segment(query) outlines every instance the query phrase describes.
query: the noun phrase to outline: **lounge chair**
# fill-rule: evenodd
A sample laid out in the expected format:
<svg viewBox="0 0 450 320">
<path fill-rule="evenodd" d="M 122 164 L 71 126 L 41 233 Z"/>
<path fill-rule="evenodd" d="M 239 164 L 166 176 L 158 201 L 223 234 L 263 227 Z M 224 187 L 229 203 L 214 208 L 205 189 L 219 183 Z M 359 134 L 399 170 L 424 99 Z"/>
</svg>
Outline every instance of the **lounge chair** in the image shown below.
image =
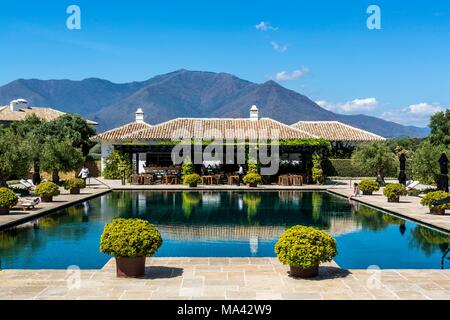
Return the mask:
<svg viewBox="0 0 450 320">
<path fill-rule="evenodd" d="M 19 181 L 21 185 L 23 185 L 26 189 L 31 190 L 35 188 L 35 186 L 31 179 L 25 180 L 26 179 L 22 179 Z"/>
<path fill-rule="evenodd" d="M 21 209 L 23 210 L 27 210 L 34 209 L 41 201 L 39 197 L 36 197 L 32 198 L 25 198 L 19 199 L 18 203 L 12 208 L 15 208 Z"/>
<path fill-rule="evenodd" d="M 418 181 L 414 181 L 410 182 L 410 183 L 406 185 L 406 191 L 408 192 L 413 190 L 421 183 Z"/>
</svg>

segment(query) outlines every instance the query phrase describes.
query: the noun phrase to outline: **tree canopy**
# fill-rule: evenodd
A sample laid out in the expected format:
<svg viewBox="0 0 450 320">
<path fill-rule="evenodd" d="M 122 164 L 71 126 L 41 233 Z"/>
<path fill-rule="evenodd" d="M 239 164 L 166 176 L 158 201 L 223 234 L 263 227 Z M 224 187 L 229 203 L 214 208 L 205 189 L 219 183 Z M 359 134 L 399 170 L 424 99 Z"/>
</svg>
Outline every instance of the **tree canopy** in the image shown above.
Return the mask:
<svg viewBox="0 0 450 320">
<path fill-rule="evenodd" d="M 93 144 L 89 139 L 96 132 L 93 128 L 89 126 L 85 120 L 77 115 L 72 115 L 66 114 L 56 119 L 48 122 L 40 120 L 36 115 L 29 115 L 22 121 L 14 122 L 9 128 L 0 130 L 0 180 L 6 180 L 12 177 L 26 177 L 32 164 L 34 167 L 35 175 L 39 176 L 40 168 L 53 174 L 54 180 L 59 180 L 58 172 L 66 172 L 77 169 L 81 166 L 85 158 Z"/>
<path fill-rule="evenodd" d="M 439 112 L 431 116 L 429 126 L 431 130 L 430 134 L 428 138 L 431 144 L 436 145 L 444 145 L 448 147 L 450 146 L 450 109 L 446 109 L 445 111 Z"/>
<path fill-rule="evenodd" d="M 354 152 L 352 156 L 352 164 L 362 170 L 368 171 L 372 171 L 375 176 L 379 174 L 383 177 L 389 172 L 396 170 L 398 166 L 398 160 L 396 156 L 389 148 L 385 143 L 375 142 L 370 142 L 359 145 Z"/>
</svg>

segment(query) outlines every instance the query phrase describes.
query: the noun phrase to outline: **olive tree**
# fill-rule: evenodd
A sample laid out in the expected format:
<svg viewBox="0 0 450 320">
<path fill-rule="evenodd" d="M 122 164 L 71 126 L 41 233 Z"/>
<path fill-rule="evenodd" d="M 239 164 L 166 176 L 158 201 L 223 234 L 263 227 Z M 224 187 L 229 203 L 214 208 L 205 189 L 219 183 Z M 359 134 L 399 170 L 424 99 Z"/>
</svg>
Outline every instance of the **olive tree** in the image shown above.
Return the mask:
<svg viewBox="0 0 450 320">
<path fill-rule="evenodd" d="M 446 109 L 445 111 L 439 112 L 431 116 L 429 126 L 431 130 L 430 134 L 428 138 L 431 144 L 436 145 L 444 145 L 450 148 L 450 109 Z"/>
<path fill-rule="evenodd" d="M 14 178 L 19 178 L 26 177 L 29 171 L 31 162 L 30 155 L 30 148 L 28 143 L 11 129 L 0 129 L 0 185 L 5 186 L 7 180 Z"/>
<path fill-rule="evenodd" d="M 27 142 L 30 150 L 30 160 L 33 166 L 33 183 L 38 185 L 41 181 L 40 170 L 40 160 L 42 148 L 45 138 L 44 132 L 41 129 L 43 121 L 38 118 L 35 114 L 31 114 L 26 117 L 23 121 L 18 121 L 12 124 L 11 129 L 18 135 Z"/>
<path fill-rule="evenodd" d="M 450 148 L 447 148 L 443 145 L 434 145 L 429 141 L 424 141 L 414 154 L 412 160 L 412 172 L 414 179 L 418 180 L 422 183 L 427 184 L 436 184 L 440 173 L 440 167 L 438 161 L 442 153 L 446 153 L 450 158 Z"/>
<path fill-rule="evenodd" d="M 396 172 L 398 165 L 398 160 L 396 156 L 389 148 L 385 143 L 379 142 L 370 142 L 359 145 L 353 153 L 352 158 L 352 165 L 364 171 L 369 171 L 376 175 L 380 183 L 384 184 L 384 178 L 386 174 Z"/>
<path fill-rule="evenodd" d="M 73 147 L 71 140 L 67 137 L 61 140 L 57 137 L 48 137 L 42 147 L 42 152 L 40 161 L 42 169 L 52 173 L 52 178 L 53 182 L 58 183 L 59 181 L 59 172 L 69 172 L 77 169 L 84 163 L 84 158 L 81 149 Z"/>
</svg>

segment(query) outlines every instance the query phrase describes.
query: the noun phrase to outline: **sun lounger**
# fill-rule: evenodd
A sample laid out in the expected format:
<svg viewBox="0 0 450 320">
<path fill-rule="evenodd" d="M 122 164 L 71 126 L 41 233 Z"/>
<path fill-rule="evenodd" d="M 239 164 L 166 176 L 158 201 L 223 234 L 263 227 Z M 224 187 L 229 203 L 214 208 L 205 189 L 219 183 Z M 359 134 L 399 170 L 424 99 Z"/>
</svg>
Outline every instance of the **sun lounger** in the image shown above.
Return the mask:
<svg viewBox="0 0 450 320">
<path fill-rule="evenodd" d="M 18 203 L 12 208 L 19 208 L 24 210 L 28 210 L 32 209 L 40 203 L 40 198 L 38 197 L 34 197 L 36 198 L 24 199 L 26 198 L 20 199 L 19 199 Z"/>
<path fill-rule="evenodd" d="M 35 186 L 31 179 L 28 180 L 22 179 L 19 181 L 21 185 L 22 185 L 29 190 L 33 189 Z"/>
<path fill-rule="evenodd" d="M 418 181 L 414 181 L 406 185 L 406 190 L 409 191 L 413 190 L 421 183 Z"/>
</svg>

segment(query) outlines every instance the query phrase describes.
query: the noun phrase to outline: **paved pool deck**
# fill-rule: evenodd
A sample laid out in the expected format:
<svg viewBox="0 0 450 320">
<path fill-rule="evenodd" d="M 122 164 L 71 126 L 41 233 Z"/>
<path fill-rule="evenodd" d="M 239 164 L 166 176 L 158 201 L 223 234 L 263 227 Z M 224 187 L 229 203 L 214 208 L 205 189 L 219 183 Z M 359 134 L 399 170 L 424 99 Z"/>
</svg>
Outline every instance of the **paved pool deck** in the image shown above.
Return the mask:
<svg viewBox="0 0 450 320">
<path fill-rule="evenodd" d="M 321 266 L 319 277 L 310 279 L 297 279 L 289 276 L 287 267 L 281 264 L 274 258 L 147 258 L 146 276 L 140 279 L 120 278 L 115 277 L 115 262 L 112 258 L 101 270 L 82 270 L 78 272 L 71 270 L 0 270 L 0 300 L 22 299 L 45 300 L 49 299 L 80 300 L 102 299 L 113 300 L 123 299 L 144 300 L 167 300 L 184 299 L 220 300 L 233 299 L 240 300 L 277 299 L 350 300 L 355 299 L 374 300 L 378 299 L 385 300 L 430 299 L 450 300 L 450 270 L 344 270 L 331 263 Z"/>
<path fill-rule="evenodd" d="M 441 230 L 442 231 L 450 232 L 450 215 L 448 209 L 445 215 L 435 215 L 429 214 L 429 208 L 421 205 L 419 197 L 409 196 L 400 197 L 400 202 L 398 203 L 387 202 L 386 198 L 381 191 L 376 191 L 373 195 L 354 197 L 352 201 L 360 202 L 383 210 L 394 214 Z M 328 188 L 328 191 L 339 195 L 347 197 L 349 193 L 348 189 L 336 188 Z"/>
<path fill-rule="evenodd" d="M 71 205 L 82 202 L 106 193 L 110 191 L 109 187 L 93 180 L 90 186 L 81 190 L 80 194 L 76 195 L 71 195 L 69 191 L 60 188 L 61 194 L 58 196 L 54 197 L 53 202 L 44 203 L 44 202 L 39 203 L 34 209 L 28 210 L 12 209 L 8 215 L 0 215 L 0 231 L 38 218 L 60 209 L 71 206 Z"/>
</svg>

